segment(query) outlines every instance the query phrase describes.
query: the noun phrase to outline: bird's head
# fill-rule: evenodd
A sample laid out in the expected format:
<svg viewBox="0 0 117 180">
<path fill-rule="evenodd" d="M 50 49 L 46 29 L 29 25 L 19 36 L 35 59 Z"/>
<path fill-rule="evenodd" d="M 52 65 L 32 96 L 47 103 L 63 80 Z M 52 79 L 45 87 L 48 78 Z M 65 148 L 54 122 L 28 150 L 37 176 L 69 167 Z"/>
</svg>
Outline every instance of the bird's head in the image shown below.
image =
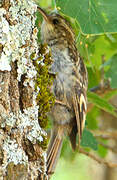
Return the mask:
<svg viewBox="0 0 117 180">
<path fill-rule="evenodd" d="M 69 22 L 67 20 L 57 13 L 53 12 L 51 14 L 47 14 L 44 10 L 39 7 L 38 8 L 39 12 L 42 14 L 43 18 L 44 19 L 42 24 L 41 27 L 41 37 L 43 42 L 49 44 L 53 42 L 54 43 L 66 44 L 67 45 L 70 40 L 70 42 L 74 41 L 75 38 L 74 33 L 71 27 Z"/>
</svg>

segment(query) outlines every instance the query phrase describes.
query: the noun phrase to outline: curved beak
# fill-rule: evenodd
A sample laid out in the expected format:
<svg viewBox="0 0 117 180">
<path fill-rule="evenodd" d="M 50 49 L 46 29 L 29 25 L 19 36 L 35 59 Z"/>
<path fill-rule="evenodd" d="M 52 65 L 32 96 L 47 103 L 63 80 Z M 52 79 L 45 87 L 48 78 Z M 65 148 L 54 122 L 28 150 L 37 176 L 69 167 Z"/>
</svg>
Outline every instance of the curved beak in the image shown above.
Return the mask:
<svg viewBox="0 0 117 180">
<path fill-rule="evenodd" d="M 37 8 L 42 15 L 45 20 L 45 21 L 49 21 L 49 16 L 48 15 L 42 8 L 38 7 Z"/>
</svg>

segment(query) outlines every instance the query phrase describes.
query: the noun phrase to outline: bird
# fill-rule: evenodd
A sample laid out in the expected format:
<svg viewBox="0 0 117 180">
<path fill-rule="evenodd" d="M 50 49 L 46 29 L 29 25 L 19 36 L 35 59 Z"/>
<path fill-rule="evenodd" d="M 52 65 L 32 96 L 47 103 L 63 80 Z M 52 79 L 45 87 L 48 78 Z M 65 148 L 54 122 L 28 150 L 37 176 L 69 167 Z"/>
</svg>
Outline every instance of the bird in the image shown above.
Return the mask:
<svg viewBox="0 0 117 180">
<path fill-rule="evenodd" d="M 43 21 L 41 25 L 41 38 L 42 42 L 46 44 L 50 47 L 53 61 L 49 70 L 49 74 L 50 73 L 54 75 L 56 74 L 51 90 L 54 95 L 56 100 L 54 105 L 49 113 L 53 123 L 50 140 L 47 150 L 47 174 L 49 179 L 54 172 L 60 155 L 64 137 L 66 135 L 68 136 L 71 144 L 72 149 L 75 150 L 80 146 L 80 142 L 85 124 L 86 115 L 87 111 L 87 97 L 88 77 L 87 70 L 82 58 L 79 53 L 76 46 L 76 39 L 75 34 L 71 25 L 69 21 L 59 13 L 54 11 L 48 14 L 46 11 L 39 7 L 37 8 L 43 17 Z M 77 141 L 77 135 L 78 137 L 78 144 Z"/>
</svg>

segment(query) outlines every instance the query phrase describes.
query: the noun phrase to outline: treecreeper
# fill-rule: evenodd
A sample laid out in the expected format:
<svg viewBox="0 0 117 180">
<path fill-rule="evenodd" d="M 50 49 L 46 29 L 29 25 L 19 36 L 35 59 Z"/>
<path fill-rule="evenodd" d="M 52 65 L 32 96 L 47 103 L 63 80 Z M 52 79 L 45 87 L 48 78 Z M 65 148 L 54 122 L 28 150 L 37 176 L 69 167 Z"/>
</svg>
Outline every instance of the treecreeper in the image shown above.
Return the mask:
<svg viewBox="0 0 117 180">
<path fill-rule="evenodd" d="M 50 140 L 49 145 L 47 151 L 47 174 L 49 179 L 54 172 L 56 167 L 57 162 L 59 158 L 62 146 L 63 139 L 65 134 L 69 136 L 69 139 L 71 143 L 72 149 L 74 150 L 79 147 L 82 134 L 85 123 L 86 114 L 87 110 L 87 100 L 86 96 L 88 81 L 87 71 L 83 61 L 76 47 L 75 35 L 71 26 L 69 22 L 63 17 L 59 13 L 55 12 L 48 14 L 42 9 L 39 6 L 38 9 L 43 17 L 43 21 L 41 27 L 41 36 L 42 42 L 47 44 L 51 49 L 52 56 L 53 62 L 50 68 L 50 73 L 56 74 L 51 90 L 55 96 L 56 100 L 55 104 L 50 113 L 49 113 L 53 122 L 53 126 Z M 78 134 L 78 143 L 75 141 Z"/>
</svg>

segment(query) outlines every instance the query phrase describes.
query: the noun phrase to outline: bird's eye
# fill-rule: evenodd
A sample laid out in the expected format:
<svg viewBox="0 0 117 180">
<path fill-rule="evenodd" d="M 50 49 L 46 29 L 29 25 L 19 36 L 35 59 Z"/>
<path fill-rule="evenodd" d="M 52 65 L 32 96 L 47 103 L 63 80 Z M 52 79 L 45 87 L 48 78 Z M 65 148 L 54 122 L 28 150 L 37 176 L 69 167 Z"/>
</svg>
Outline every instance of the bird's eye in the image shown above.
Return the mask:
<svg viewBox="0 0 117 180">
<path fill-rule="evenodd" d="M 59 23 L 59 20 L 57 19 L 53 19 L 53 24 L 55 25 Z"/>
</svg>

